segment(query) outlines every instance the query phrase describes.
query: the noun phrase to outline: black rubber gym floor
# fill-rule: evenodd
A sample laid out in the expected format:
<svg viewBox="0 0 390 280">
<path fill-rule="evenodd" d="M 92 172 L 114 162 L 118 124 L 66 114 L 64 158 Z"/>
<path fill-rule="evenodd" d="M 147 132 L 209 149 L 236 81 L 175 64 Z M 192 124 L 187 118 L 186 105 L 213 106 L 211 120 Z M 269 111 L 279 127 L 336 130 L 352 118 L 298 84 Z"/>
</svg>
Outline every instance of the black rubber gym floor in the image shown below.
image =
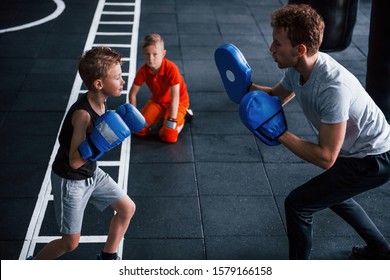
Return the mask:
<svg viewBox="0 0 390 280">
<path fill-rule="evenodd" d="M 161 143 L 155 138 L 146 139 L 132 138 L 128 169 L 128 192 L 137 205 L 137 211 L 124 239 L 122 259 L 288 259 L 288 249 L 283 206 L 283 200 L 290 191 L 321 171 L 317 168 L 300 160 L 282 146 L 269 147 L 256 140 L 240 121 L 237 110 L 238 106 L 228 99 L 214 62 L 214 51 L 222 43 L 233 43 L 242 51 L 252 68 L 253 81 L 271 86 L 280 79 L 281 73 L 271 58 L 268 48 L 272 38 L 269 23 L 270 12 L 286 1 L 218 0 L 142 0 L 141 7 L 139 41 L 149 32 L 161 33 L 166 39 L 167 57 L 179 65 L 187 83 L 194 113 L 193 122 L 186 125 L 177 143 L 172 145 Z M 61 14 L 53 20 L 27 29 L 0 33 L 0 222 L 0 259 L 20 259 L 21 253 L 62 120 L 77 72 L 78 59 L 82 54 L 99 0 L 68 0 Z M 329 209 L 316 214 L 312 259 L 348 259 L 352 246 L 363 242 L 352 229 Z M 357 21 L 351 45 L 345 51 L 329 53 L 355 74 L 364 85 L 365 79 L 370 12 L 370 0 L 360 1 Z M 2 0 L 0 11 L 0 30 L 36 21 L 53 12 L 57 7 L 51 0 Z M 390 184 L 356 197 L 386 237 L 390 239 Z M 82 234 L 86 236 L 105 235 L 112 212 L 108 210 L 101 214 L 92 207 L 87 210 Z M 294 101 L 285 108 L 289 129 L 300 136 L 313 140 L 316 136 Z M 95 259 L 102 246 L 100 242 L 82 243 L 82 245 L 63 259 Z M 40 235 L 58 236 L 51 202 L 48 204 Z M 140 92 L 141 103 L 147 100 L 148 92 L 145 87 Z M 114 178 L 119 177 L 117 168 L 105 167 Z M 137 67 L 142 64 L 142 57 L 138 54 Z M 121 102 L 113 102 L 111 110 Z M 38 243 L 36 251 L 43 245 Z"/>
</svg>

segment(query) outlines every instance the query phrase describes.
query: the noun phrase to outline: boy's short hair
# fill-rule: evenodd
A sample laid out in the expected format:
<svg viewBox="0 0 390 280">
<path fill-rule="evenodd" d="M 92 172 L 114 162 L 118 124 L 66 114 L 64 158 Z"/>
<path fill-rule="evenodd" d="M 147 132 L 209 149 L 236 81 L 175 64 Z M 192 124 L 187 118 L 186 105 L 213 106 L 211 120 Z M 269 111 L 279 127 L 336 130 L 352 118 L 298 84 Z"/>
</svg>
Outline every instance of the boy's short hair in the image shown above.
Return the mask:
<svg viewBox="0 0 390 280">
<path fill-rule="evenodd" d="M 155 46 L 161 46 L 163 50 L 164 48 L 164 41 L 163 37 L 159 34 L 154 33 L 145 36 L 143 41 L 143 45 L 142 48 L 144 48 L 152 45 Z"/>
<path fill-rule="evenodd" d="M 300 44 L 306 45 L 308 54 L 311 55 L 318 51 L 322 42 L 325 25 L 322 17 L 311 6 L 304 4 L 288 4 L 274 11 L 271 16 L 271 28 L 283 29 L 287 31 L 287 35 L 293 46 Z"/>
<path fill-rule="evenodd" d="M 85 52 L 79 63 L 79 73 L 83 81 L 88 89 L 92 91 L 94 81 L 98 79 L 106 79 L 108 71 L 113 65 L 118 64 L 122 64 L 122 58 L 121 54 L 113 50 L 109 47 L 105 46 L 98 46 L 100 47 L 95 47 L 90 50 Z"/>
</svg>

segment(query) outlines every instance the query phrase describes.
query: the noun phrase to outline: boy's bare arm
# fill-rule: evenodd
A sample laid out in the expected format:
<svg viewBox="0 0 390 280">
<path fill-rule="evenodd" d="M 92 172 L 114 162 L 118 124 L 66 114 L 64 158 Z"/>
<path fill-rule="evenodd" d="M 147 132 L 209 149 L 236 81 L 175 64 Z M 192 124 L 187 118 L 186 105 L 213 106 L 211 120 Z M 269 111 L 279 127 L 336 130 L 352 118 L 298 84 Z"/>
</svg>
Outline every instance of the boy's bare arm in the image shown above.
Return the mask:
<svg viewBox="0 0 390 280">
<path fill-rule="evenodd" d="M 130 90 L 129 95 L 129 103 L 136 107 L 136 97 L 140 89 L 140 87 L 134 84 L 133 84 Z"/>
<path fill-rule="evenodd" d="M 78 110 L 73 113 L 72 119 L 73 131 L 69 154 L 69 162 L 70 166 L 74 169 L 78 169 L 88 161 L 83 159 L 80 154 L 78 148 L 81 142 L 85 140 L 87 133 L 87 131 L 91 125 L 91 118 L 88 112 L 84 110 Z"/>
<path fill-rule="evenodd" d="M 180 98 L 180 84 L 178 84 L 171 87 L 171 100 L 170 113 L 170 117 L 174 119 L 178 118 L 177 117 L 178 110 Z"/>
</svg>

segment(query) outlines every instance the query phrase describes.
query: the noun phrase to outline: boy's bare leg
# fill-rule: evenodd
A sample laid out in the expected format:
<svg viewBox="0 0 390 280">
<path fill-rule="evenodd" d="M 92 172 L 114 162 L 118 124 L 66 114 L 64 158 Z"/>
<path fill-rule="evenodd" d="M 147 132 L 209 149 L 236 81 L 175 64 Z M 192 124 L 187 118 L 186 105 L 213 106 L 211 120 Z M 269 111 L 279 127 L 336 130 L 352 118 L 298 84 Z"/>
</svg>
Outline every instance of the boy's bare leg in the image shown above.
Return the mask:
<svg viewBox="0 0 390 280">
<path fill-rule="evenodd" d="M 64 234 L 61 239 L 57 239 L 52 241 L 45 246 L 34 258 L 34 259 L 39 260 L 53 260 L 58 258 L 64 254 L 72 251 L 77 248 L 79 243 L 80 237 L 80 233 L 76 233 L 78 234 Z"/>
<path fill-rule="evenodd" d="M 121 241 L 129 225 L 130 221 L 133 216 L 135 212 L 135 205 L 133 201 L 127 196 L 126 196 L 120 200 L 112 205 L 112 207 L 116 212 L 113 218 L 112 218 L 106 243 L 103 249 L 103 252 L 108 253 L 116 253 L 118 249 L 119 244 Z"/>
</svg>

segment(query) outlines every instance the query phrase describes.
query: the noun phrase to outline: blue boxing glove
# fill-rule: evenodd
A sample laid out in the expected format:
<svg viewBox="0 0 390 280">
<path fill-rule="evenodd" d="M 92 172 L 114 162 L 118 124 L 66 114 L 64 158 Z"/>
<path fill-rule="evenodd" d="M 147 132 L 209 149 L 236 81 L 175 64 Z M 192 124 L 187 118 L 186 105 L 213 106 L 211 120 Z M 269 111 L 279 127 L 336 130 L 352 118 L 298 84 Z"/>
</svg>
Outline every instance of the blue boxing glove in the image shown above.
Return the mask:
<svg viewBox="0 0 390 280">
<path fill-rule="evenodd" d="M 132 133 L 135 133 L 140 131 L 145 127 L 146 123 L 144 116 L 142 115 L 136 107 L 131 104 L 127 103 L 126 103 L 119 106 L 116 111 L 119 116 L 121 117 L 128 127 Z"/>
<path fill-rule="evenodd" d="M 214 54 L 215 62 L 220 74 L 223 84 L 228 95 L 231 100 L 236 103 L 239 104 L 244 96 L 247 94 L 252 83 L 251 80 L 251 68 L 247 62 L 245 58 L 238 48 L 232 44 L 223 44 L 217 48 Z"/>
<path fill-rule="evenodd" d="M 287 125 L 282 105 L 279 98 L 275 96 L 271 96 L 264 92 L 256 90 L 248 93 L 241 101 L 239 109 L 240 118 L 246 127 L 265 144 L 271 146 L 279 145 L 281 143 L 276 139 L 279 137 L 287 130 Z"/>
<path fill-rule="evenodd" d="M 128 127 L 122 119 L 115 111 L 109 111 L 104 114 L 98 118 L 93 129 L 91 133 L 78 147 L 80 154 L 82 158 L 87 159 L 93 162 L 98 160 L 107 151 L 117 146 L 127 138 L 131 133 Z"/>
</svg>

